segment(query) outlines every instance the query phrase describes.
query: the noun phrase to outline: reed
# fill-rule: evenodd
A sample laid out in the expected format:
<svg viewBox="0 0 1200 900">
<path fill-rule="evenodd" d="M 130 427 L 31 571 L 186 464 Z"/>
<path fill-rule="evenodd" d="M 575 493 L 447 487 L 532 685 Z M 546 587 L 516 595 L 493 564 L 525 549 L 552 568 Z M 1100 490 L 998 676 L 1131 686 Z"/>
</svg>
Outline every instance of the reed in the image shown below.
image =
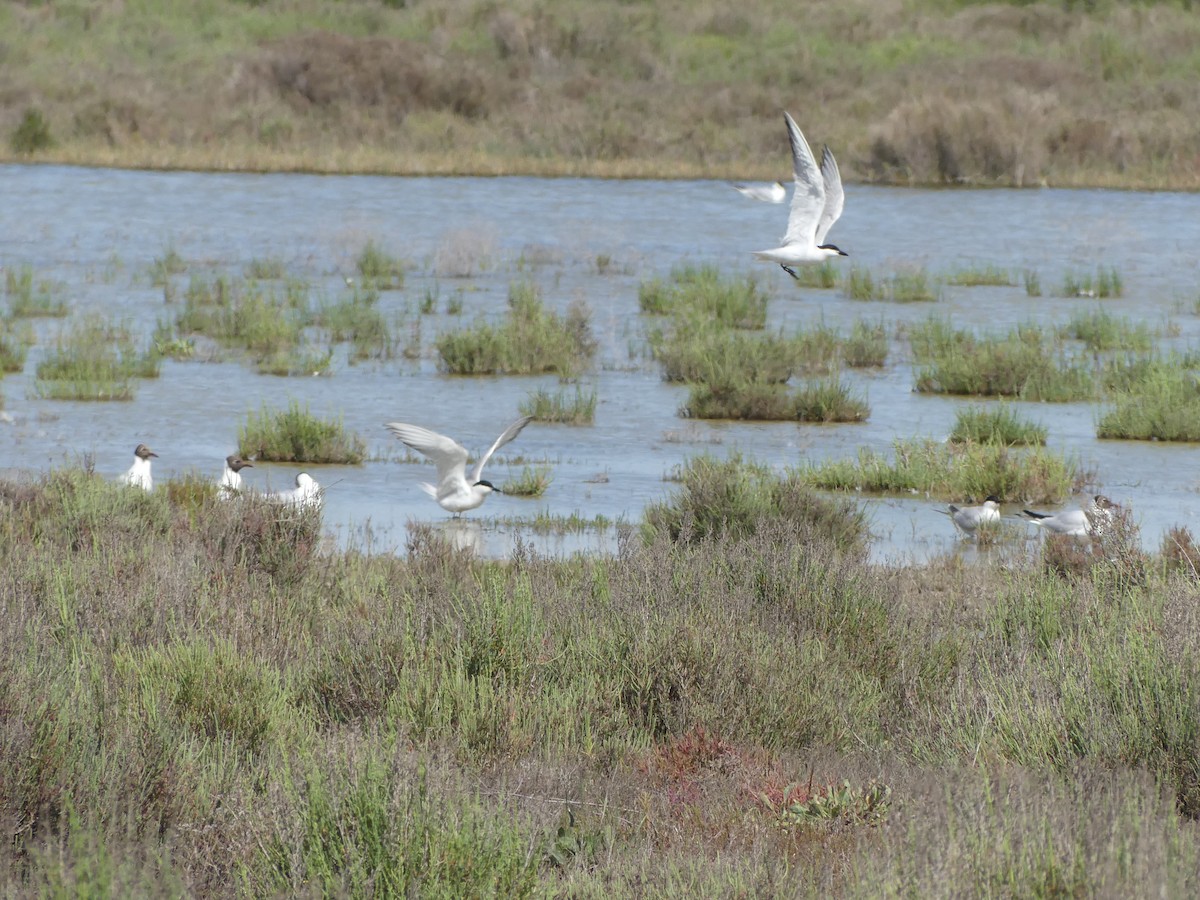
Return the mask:
<svg viewBox="0 0 1200 900">
<path fill-rule="evenodd" d="M 968 443 L 999 444 L 1005 446 L 1016 446 L 1045 445 L 1048 429 L 1040 424 L 1031 422 L 1023 418 L 1008 405 L 1002 403 L 997 406 L 972 405 L 957 409 L 955 422 L 948 439 L 955 443 Z"/>
<path fill-rule="evenodd" d="M 366 449 L 365 441 L 358 435 L 345 429 L 340 417 L 332 420 L 321 419 L 311 414 L 306 406 L 302 409 L 297 401 L 291 401 L 286 410 L 273 410 L 264 405 L 259 412 L 249 411 L 238 433 L 238 452 L 244 458 L 272 461 L 357 465 L 363 461 Z"/>
</svg>

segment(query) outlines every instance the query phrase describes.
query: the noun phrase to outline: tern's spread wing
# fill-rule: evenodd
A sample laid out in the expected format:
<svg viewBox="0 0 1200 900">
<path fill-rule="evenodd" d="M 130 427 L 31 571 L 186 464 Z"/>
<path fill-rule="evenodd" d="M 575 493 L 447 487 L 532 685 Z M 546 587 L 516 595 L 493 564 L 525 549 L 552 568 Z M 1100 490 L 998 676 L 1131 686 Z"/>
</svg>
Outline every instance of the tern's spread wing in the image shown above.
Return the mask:
<svg viewBox="0 0 1200 900">
<path fill-rule="evenodd" d="M 827 145 L 824 146 L 820 169 L 825 192 L 825 204 L 816 229 L 815 240 L 818 245 L 823 244 L 826 234 L 842 213 L 844 202 L 844 196 L 839 169 L 832 153 Z"/>
<path fill-rule="evenodd" d="M 509 425 L 505 430 L 496 440 L 490 448 L 477 462 L 471 476 L 471 484 L 477 483 L 480 479 L 484 466 L 496 450 L 513 440 L 532 419 L 532 416 L 525 416 Z"/>
<path fill-rule="evenodd" d="M 467 450 L 453 439 L 419 426 L 396 422 L 385 424 L 387 428 L 406 445 L 430 458 L 437 466 L 439 487 L 449 480 L 463 479 L 467 460 Z"/>
<path fill-rule="evenodd" d="M 804 135 L 789 114 L 785 112 L 792 154 L 795 185 L 790 211 L 787 231 L 783 240 L 783 244 L 800 243 L 810 244 L 814 241 L 818 223 L 825 207 L 825 189 L 822 177 Z"/>
</svg>

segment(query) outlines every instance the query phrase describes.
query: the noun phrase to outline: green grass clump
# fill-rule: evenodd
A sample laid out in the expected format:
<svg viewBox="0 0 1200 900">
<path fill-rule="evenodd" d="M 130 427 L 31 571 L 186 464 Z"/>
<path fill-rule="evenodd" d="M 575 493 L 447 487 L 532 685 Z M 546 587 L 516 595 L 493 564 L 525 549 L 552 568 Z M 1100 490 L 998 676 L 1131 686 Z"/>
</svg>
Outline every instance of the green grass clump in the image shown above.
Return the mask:
<svg viewBox="0 0 1200 900">
<path fill-rule="evenodd" d="M 765 326 L 768 297 L 760 291 L 757 280 L 752 275 L 724 279 L 716 266 L 706 265 L 698 267 L 688 266 L 673 269 L 669 284 L 658 280 L 642 283 L 639 287 L 639 308 L 644 313 L 662 315 L 676 313 L 685 315 L 691 313 L 733 328 L 760 329 Z"/>
<path fill-rule="evenodd" d="M 1066 272 L 1060 294 L 1065 297 L 1086 297 L 1107 298 L 1123 296 L 1123 280 L 1115 267 L 1106 268 L 1098 267 L 1095 275 Z"/>
<path fill-rule="evenodd" d="M 597 401 L 597 392 L 594 387 L 587 391 L 577 385 L 572 393 L 561 391 L 552 393 L 542 390 L 532 393 L 519 404 L 519 411 L 524 415 L 533 416 L 537 421 L 577 425 L 593 425 Z"/>
<path fill-rule="evenodd" d="M 671 330 L 664 337 L 660 332 L 651 336 L 652 352 L 662 367 L 664 380 L 671 382 L 720 383 L 739 381 L 768 384 L 784 383 L 801 365 L 801 349 L 797 341 L 779 334 L 754 335 L 723 327 L 712 321 L 692 316 L 677 318 Z"/>
<path fill-rule="evenodd" d="M 840 460 L 814 464 L 802 471 L 803 480 L 814 487 L 831 490 L 897 494 L 916 493 L 954 502 L 995 494 L 1003 500 L 1028 503 L 1059 503 L 1084 484 L 1086 477 L 1076 462 L 1040 448 L 1014 451 L 1002 444 L 948 443 L 926 440 L 896 440 L 891 460 L 864 448 L 855 460 Z"/>
<path fill-rule="evenodd" d="M 1089 351 L 1123 350 L 1128 351 L 1148 351 L 1154 346 L 1155 332 L 1145 322 L 1135 322 L 1125 317 L 1118 317 L 1105 310 L 1079 311 L 1072 314 L 1067 324 L 1057 330 L 1060 337 L 1083 341 Z"/>
<path fill-rule="evenodd" d="M 305 344 L 279 350 L 268 355 L 260 356 L 255 362 L 255 370 L 260 374 L 283 377 L 292 376 L 315 376 L 331 374 L 333 359 L 333 348 L 322 348 Z"/>
<path fill-rule="evenodd" d="M 816 265 L 793 266 L 795 274 L 794 279 L 794 285 L 799 288 L 818 289 L 832 289 L 837 286 L 839 277 L 838 267 L 828 260 L 826 260 Z"/>
<path fill-rule="evenodd" d="M 1023 284 L 1027 296 L 1032 297 L 1038 297 L 1042 296 L 1042 291 L 1039 274 L 1036 270 L 1025 270 L 1023 273 Z"/>
<path fill-rule="evenodd" d="M 9 309 L 9 315 L 14 318 L 57 317 L 66 316 L 69 310 L 66 299 L 62 296 L 61 287 L 43 280 L 35 284 L 32 267 L 23 266 L 18 269 L 8 268 L 5 273 L 5 291 Z"/>
<path fill-rule="evenodd" d="M 973 405 L 961 408 L 956 413 L 955 423 L 948 439 L 956 443 L 970 442 L 1011 446 L 1045 445 L 1047 430 L 1045 426 L 1025 420 L 1008 406 L 1001 404 L 995 407 Z"/>
<path fill-rule="evenodd" d="M 850 299 L 862 301 L 888 301 L 901 303 L 938 301 L 941 297 L 941 289 L 929 276 L 925 268 L 896 272 L 882 280 L 876 280 L 868 270 L 856 266 L 852 267 L 843 285 L 844 295 Z"/>
<path fill-rule="evenodd" d="M 180 335 L 199 334 L 212 338 L 223 346 L 244 351 L 256 362 L 290 355 L 303 344 L 304 328 L 311 323 L 306 286 L 299 282 L 290 282 L 282 288 L 257 282 L 231 282 L 222 276 L 210 281 L 193 278 L 184 295 L 183 307 L 176 317 L 175 326 Z"/>
<path fill-rule="evenodd" d="M 553 481 L 552 469 L 548 466 L 525 466 L 517 476 L 506 480 L 500 487 L 501 491 L 506 494 L 525 497 L 541 497 Z"/>
<path fill-rule="evenodd" d="M 135 394 L 133 379 L 158 377 L 160 361 L 156 355 L 138 350 L 128 329 L 97 316 L 89 316 L 72 325 L 58 336 L 54 348 L 37 364 L 35 389 L 37 395 L 46 399 L 71 400 L 130 400 Z"/>
<path fill-rule="evenodd" d="M 356 260 L 356 268 L 366 286 L 379 290 L 399 290 L 404 286 L 405 268 L 401 260 L 388 254 L 373 240 L 368 240 Z"/>
<path fill-rule="evenodd" d="M 861 319 L 853 324 L 849 336 L 843 339 L 841 347 L 842 358 L 847 365 L 854 368 L 882 367 L 886 363 L 889 347 L 887 331 L 882 320 L 874 323 Z"/>
<path fill-rule="evenodd" d="M 469 330 L 446 332 L 439 337 L 436 345 L 444 371 L 455 375 L 556 373 L 563 377 L 572 377 L 589 364 L 596 348 L 590 325 L 590 313 L 583 303 L 572 303 L 563 317 L 546 309 L 536 286 L 528 281 L 510 285 L 508 316 L 498 327 L 483 322 Z"/>
<path fill-rule="evenodd" d="M 1200 441 L 1200 385 L 1195 372 L 1180 365 L 1160 362 L 1147 368 L 1113 396 L 1113 408 L 1102 416 L 1097 428 L 1097 437 L 1115 439 L 1180 441 Z"/>
<path fill-rule="evenodd" d="M 974 266 L 957 269 L 946 275 L 946 284 L 961 286 L 1012 286 L 1014 282 L 1011 273 L 1007 270 L 991 264 L 981 266 Z"/>
<path fill-rule="evenodd" d="M 340 419 L 329 421 L 317 418 L 293 400 L 287 410 L 271 410 L 264 406 L 260 412 L 248 412 L 244 425 L 239 428 L 238 451 L 242 457 L 273 461 L 339 464 L 358 464 L 362 462 L 366 451 L 365 441 L 356 434 L 346 431 Z"/>
<path fill-rule="evenodd" d="M 686 403 L 679 413 L 685 417 L 703 419 L 735 419 L 772 421 L 787 420 L 827 423 L 864 421 L 871 411 L 864 398 L 856 395 L 836 377 L 816 379 L 794 388 L 769 383 L 744 381 L 693 384 Z"/>
<path fill-rule="evenodd" d="M 7 317 L 1 317 L 0 322 L 0 373 L 15 373 L 23 370 L 30 347 L 34 339 L 33 331 L 29 323 L 18 323 Z"/>
<path fill-rule="evenodd" d="M 245 275 L 248 279 L 259 280 L 282 280 L 286 274 L 286 269 L 282 260 L 274 257 L 254 258 L 246 265 Z"/>
<path fill-rule="evenodd" d="M 168 244 L 161 255 L 155 258 L 150 266 L 149 273 L 152 284 L 156 286 L 166 286 L 172 277 L 187 272 L 187 263 L 177 251 L 173 244 Z"/>
<path fill-rule="evenodd" d="M 856 266 L 852 266 L 843 284 L 843 293 L 848 299 L 863 301 L 870 301 L 884 298 L 883 292 L 878 288 L 874 279 L 869 270 Z"/>
<path fill-rule="evenodd" d="M 1092 398 L 1096 389 L 1094 373 L 1089 361 L 1072 358 L 1054 344 L 1035 326 L 1021 326 L 1000 337 L 977 337 L 967 331 L 956 331 L 940 320 L 932 319 L 914 327 L 910 333 L 916 365 L 915 388 L 920 392 L 965 395 L 1015 397 L 1033 401 L 1068 402 Z"/>
<path fill-rule="evenodd" d="M 644 514 L 644 533 L 649 538 L 662 534 L 677 542 L 691 543 L 720 535 L 745 537 L 766 530 L 779 523 L 811 530 L 845 551 L 861 548 L 867 534 L 864 516 L 854 503 L 844 500 L 823 498 L 807 487 L 796 472 L 777 474 L 767 467 L 744 459 L 735 453 L 725 461 L 702 455 L 689 460 L 678 475 L 679 486 L 669 500 L 649 505 Z"/>
<path fill-rule="evenodd" d="M 370 288 L 361 291 L 356 287 L 353 292 L 339 301 L 322 306 L 315 315 L 314 324 L 327 330 L 332 341 L 350 343 L 350 362 L 370 359 L 391 359 L 395 349 L 395 339 L 382 312 L 378 308 L 379 292 Z"/>
</svg>

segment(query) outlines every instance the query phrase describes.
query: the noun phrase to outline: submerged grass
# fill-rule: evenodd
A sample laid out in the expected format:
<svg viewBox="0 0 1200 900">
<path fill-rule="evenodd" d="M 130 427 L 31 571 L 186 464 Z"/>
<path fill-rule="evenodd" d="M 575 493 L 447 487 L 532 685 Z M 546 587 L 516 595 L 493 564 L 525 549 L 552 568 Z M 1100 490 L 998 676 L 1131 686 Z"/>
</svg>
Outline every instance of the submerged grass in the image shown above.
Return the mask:
<svg viewBox="0 0 1200 900">
<path fill-rule="evenodd" d="M 1089 477 L 1074 460 L 1043 449 L 1013 450 L 1000 443 L 944 443 L 927 440 L 896 440 L 891 459 L 864 448 L 855 460 L 837 460 L 811 465 L 801 473 L 804 481 L 814 487 L 830 490 L 898 494 L 918 494 L 947 501 L 958 502 L 995 494 L 1003 501 L 1030 503 L 1058 503 L 1086 484 Z"/>
<path fill-rule="evenodd" d="M 1083 341 L 1088 350 L 1100 352 L 1105 351 L 1149 351 L 1153 346 L 1156 335 L 1154 330 L 1144 322 L 1136 322 L 1126 317 L 1118 317 L 1103 309 L 1081 310 L 1072 314 L 1067 324 L 1057 330 L 1060 337 Z"/>
<path fill-rule="evenodd" d="M 59 317 L 67 315 L 69 307 L 61 286 L 47 280 L 40 280 L 35 283 L 33 269 L 29 266 L 22 266 L 18 268 L 6 268 L 5 273 L 5 291 L 10 318 Z"/>
<path fill-rule="evenodd" d="M 286 410 L 272 410 L 265 406 L 258 412 L 248 412 L 244 425 L 239 428 L 238 451 L 243 458 L 278 461 L 341 464 L 358 464 L 362 462 L 366 451 L 365 441 L 355 433 L 346 431 L 340 419 L 331 421 L 318 418 L 293 400 Z"/>
<path fill-rule="evenodd" d="M 60 332 L 53 348 L 37 365 L 35 388 L 37 395 L 46 399 L 107 401 L 132 399 L 136 391 L 134 378 L 156 378 L 160 372 L 158 356 L 138 350 L 129 329 L 98 316 L 86 316 Z"/>
<path fill-rule="evenodd" d="M 796 473 L 701 457 L 688 463 L 672 496 L 648 510 L 644 541 L 622 532 L 613 555 L 550 559 L 524 547 L 510 561 L 480 561 L 429 541 L 407 556 L 319 549 L 319 522 L 252 498 L 223 504 L 204 491 L 128 491 L 81 470 L 54 471 L 32 481 L 0 481 L 0 591 L 6 611 L 0 637 L 0 802 L 12 832 L 0 846 L 0 872 L 23 893 L 131 896 L 681 896 L 1144 896 L 1193 896 L 1200 881 L 1200 768 L 1194 751 L 1200 727 L 1200 625 L 1195 614 L 1195 569 L 1145 557 L 1136 571 L 1109 548 L 1083 550 L 1070 571 L 1016 556 L 999 568 L 947 560 L 914 567 L 870 563 L 863 517 L 850 500 L 817 495 Z"/>
<path fill-rule="evenodd" d="M 370 359 L 389 359 L 394 355 L 395 339 L 384 315 L 378 308 L 379 292 L 372 288 L 360 289 L 356 287 L 351 293 L 338 301 L 321 306 L 317 312 L 314 324 L 327 330 L 331 341 L 350 343 L 350 358 L 352 362 Z"/>
<path fill-rule="evenodd" d="M 1010 271 L 991 264 L 979 266 L 972 266 L 956 269 L 945 276 L 946 283 L 951 285 L 972 287 L 977 286 L 1011 286 L 1015 284 L 1013 277 Z"/>
<path fill-rule="evenodd" d="M 586 390 L 577 384 L 572 392 L 559 391 L 553 393 L 542 390 L 532 393 L 518 405 L 522 415 L 533 416 L 537 421 L 575 425 L 591 425 L 594 421 L 598 395 L 595 387 Z"/>
<path fill-rule="evenodd" d="M 176 317 L 175 326 L 180 335 L 204 335 L 227 347 L 244 351 L 256 362 L 290 355 L 304 343 L 304 330 L 312 321 L 307 286 L 300 282 L 287 282 L 281 287 L 256 281 L 232 281 L 222 275 L 208 280 L 193 276 L 185 292 L 183 306 Z"/>
<path fill-rule="evenodd" d="M 1098 267 L 1094 275 L 1087 273 L 1081 274 L 1069 272 L 1065 274 L 1061 292 L 1063 297 L 1090 297 L 1103 298 L 1122 297 L 1124 285 L 1122 277 L 1115 267 Z"/>
<path fill-rule="evenodd" d="M 356 260 L 356 268 L 366 287 L 376 290 L 398 290 L 403 288 L 405 276 L 405 267 L 402 261 L 386 252 L 373 240 L 368 240 Z"/>
<path fill-rule="evenodd" d="M 885 301 L 901 303 L 938 301 L 942 296 L 941 287 L 924 268 L 896 272 L 882 279 L 877 279 L 866 268 L 852 267 L 843 285 L 843 293 L 847 298 L 862 301 Z"/>
</svg>

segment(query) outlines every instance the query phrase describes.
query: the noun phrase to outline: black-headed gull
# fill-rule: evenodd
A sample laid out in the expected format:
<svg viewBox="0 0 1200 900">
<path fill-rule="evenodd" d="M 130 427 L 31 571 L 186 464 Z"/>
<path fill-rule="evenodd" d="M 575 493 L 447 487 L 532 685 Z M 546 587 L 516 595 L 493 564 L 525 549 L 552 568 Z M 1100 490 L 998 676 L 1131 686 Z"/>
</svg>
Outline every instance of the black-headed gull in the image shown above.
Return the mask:
<svg viewBox="0 0 1200 900">
<path fill-rule="evenodd" d="M 295 489 L 268 494 L 268 499 L 301 509 L 315 509 L 320 510 L 323 504 L 323 493 L 319 484 L 307 473 L 301 472 L 295 476 Z"/>
<path fill-rule="evenodd" d="M 238 495 L 242 488 L 242 477 L 239 472 L 245 467 L 253 467 L 252 463 L 241 459 L 237 454 L 226 457 L 224 470 L 218 485 L 218 496 L 224 500 Z"/>
<path fill-rule="evenodd" d="M 134 461 L 131 467 L 122 477 L 123 483 L 132 486 L 139 487 L 147 491 L 152 491 L 153 485 L 151 470 L 151 458 L 157 458 L 158 454 L 152 451 L 147 445 L 139 443 L 134 452 Z"/>
<path fill-rule="evenodd" d="M 491 482 L 481 479 L 483 467 L 496 450 L 513 440 L 533 418 L 527 415 L 509 425 L 477 462 L 469 477 L 466 472 L 467 450 L 453 439 L 420 426 L 396 422 L 385 424 L 387 428 L 406 445 L 431 459 L 437 467 L 438 485 L 424 483 L 420 486 L 444 509 L 457 515 L 480 506 L 491 492 L 498 490 Z"/>
</svg>

